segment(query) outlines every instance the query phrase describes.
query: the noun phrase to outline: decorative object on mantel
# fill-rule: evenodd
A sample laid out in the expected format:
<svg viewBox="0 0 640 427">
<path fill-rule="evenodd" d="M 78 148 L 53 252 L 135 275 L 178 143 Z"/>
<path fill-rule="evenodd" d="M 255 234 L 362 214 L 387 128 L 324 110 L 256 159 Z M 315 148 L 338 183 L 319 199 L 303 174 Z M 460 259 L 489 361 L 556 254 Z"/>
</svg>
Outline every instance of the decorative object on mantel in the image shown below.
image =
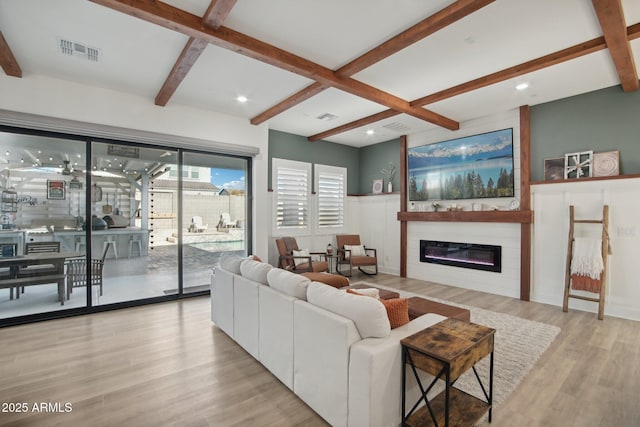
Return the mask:
<svg viewBox="0 0 640 427">
<path fill-rule="evenodd" d="M 520 209 L 520 203 L 518 199 L 514 199 L 510 204 L 510 210 L 514 211 Z"/>
<path fill-rule="evenodd" d="M 438 211 L 441 206 L 438 202 L 433 202 L 431 206 L 432 206 L 434 212 L 438 212 Z"/>
<path fill-rule="evenodd" d="M 383 183 L 383 179 L 375 179 L 373 182 L 372 193 L 375 194 L 380 194 L 382 193 Z"/>
<path fill-rule="evenodd" d="M 544 159 L 544 180 L 560 180 L 564 178 L 564 169 L 565 161 L 564 157 L 558 157 L 554 158 Z"/>
<path fill-rule="evenodd" d="M 565 179 L 572 178 L 580 178 L 591 177 L 593 154 L 593 150 L 570 153 L 565 154 L 564 177 Z"/>
<path fill-rule="evenodd" d="M 619 174 L 619 153 L 618 149 L 613 151 L 593 153 L 593 177 L 618 176 Z"/>
<path fill-rule="evenodd" d="M 452 204 L 447 207 L 447 211 L 451 211 L 454 212 L 458 211 L 462 211 L 464 210 L 464 206 L 456 204 Z"/>
<path fill-rule="evenodd" d="M 388 184 L 388 192 L 392 192 L 393 190 L 393 186 L 392 182 L 396 172 L 396 166 L 392 163 L 394 162 L 389 162 L 389 165 L 387 169 L 382 168 L 381 173 L 386 176 Z"/>
</svg>

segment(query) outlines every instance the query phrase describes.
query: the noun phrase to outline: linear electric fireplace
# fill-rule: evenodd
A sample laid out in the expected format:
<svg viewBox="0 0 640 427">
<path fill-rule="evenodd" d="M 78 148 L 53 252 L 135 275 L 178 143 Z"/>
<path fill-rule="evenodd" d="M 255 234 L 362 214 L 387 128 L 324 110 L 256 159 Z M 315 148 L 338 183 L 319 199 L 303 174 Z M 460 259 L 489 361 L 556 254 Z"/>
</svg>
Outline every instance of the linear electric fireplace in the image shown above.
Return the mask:
<svg viewBox="0 0 640 427">
<path fill-rule="evenodd" d="M 480 270 L 496 272 L 501 272 L 501 246 L 483 245 L 468 243 L 461 243 L 440 241 L 420 240 L 420 261 L 424 262 L 440 264 Z"/>
</svg>

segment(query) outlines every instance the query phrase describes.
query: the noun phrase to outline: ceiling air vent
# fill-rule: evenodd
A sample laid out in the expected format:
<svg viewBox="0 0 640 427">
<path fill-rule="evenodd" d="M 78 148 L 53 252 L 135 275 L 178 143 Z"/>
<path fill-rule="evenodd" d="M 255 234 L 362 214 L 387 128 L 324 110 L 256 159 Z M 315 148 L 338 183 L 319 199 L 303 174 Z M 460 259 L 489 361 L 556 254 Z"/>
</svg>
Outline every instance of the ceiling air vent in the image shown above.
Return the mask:
<svg viewBox="0 0 640 427">
<path fill-rule="evenodd" d="M 59 37 L 58 42 L 59 48 L 62 54 L 88 60 L 94 62 L 98 62 L 99 57 L 101 49 L 96 48 L 87 46 L 87 45 L 80 43 L 60 38 Z"/>
<path fill-rule="evenodd" d="M 398 122 L 394 122 L 381 126 L 387 129 L 395 131 L 401 133 L 406 132 L 411 130 L 412 129 L 404 124 Z"/>
<path fill-rule="evenodd" d="M 316 117 L 318 119 L 324 121 L 329 121 L 338 118 L 338 116 L 334 114 L 329 113 L 325 113 L 321 115 Z"/>
</svg>

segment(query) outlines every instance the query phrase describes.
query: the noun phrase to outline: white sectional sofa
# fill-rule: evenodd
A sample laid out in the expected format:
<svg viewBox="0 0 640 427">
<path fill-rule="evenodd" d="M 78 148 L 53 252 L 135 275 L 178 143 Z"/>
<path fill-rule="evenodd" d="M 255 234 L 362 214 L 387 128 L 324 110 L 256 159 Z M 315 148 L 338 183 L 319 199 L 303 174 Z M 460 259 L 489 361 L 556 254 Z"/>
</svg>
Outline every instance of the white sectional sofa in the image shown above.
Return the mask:
<svg viewBox="0 0 640 427">
<path fill-rule="evenodd" d="M 212 279 L 212 321 L 269 370 L 282 382 L 332 426 L 397 426 L 401 424 L 402 368 L 400 340 L 446 318 L 436 314 L 427 314 L 391 331 L 384 306 L 375 299 L 351 294 L 258 261 L 229 256 L 223 258 Z M 407 373 L 408 402 L 415 402 L 420 393 L 410 371 Z"/>
</svg>

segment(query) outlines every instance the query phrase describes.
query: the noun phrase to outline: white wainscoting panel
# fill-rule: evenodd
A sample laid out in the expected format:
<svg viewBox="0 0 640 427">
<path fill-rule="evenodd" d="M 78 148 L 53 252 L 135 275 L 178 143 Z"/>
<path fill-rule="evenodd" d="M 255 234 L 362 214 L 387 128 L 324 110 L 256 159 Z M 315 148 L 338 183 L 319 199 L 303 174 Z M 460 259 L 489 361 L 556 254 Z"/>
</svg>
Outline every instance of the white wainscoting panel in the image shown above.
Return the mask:
<svg viewBox="0 0 640 427">
<path fill-rule="evenodd" d="M 574 205 L 576 219 L 601 219 L 603 204 L 609 204 L 609 232 L 612 252 L 608 260 L 608 271 L 605 289 L 605 315 L 640 320 L 640 289 L 638 282 L 640 251 L 640 179 L 629 179 L 571 182 L 566 182 L 532 186 L 532 203 L 535 216 L 532 239 L 533 243 L 532 281 L 531 296 L 532 300 L 562 307 L 565 276 L 566 255 L 568 246 L 569 206 Z M 576 236 L 600 237 L 600 225 L 579 224 L 574 227 Z M 569 304 L 570 310 L 575 309 L 597 312 L 597 304 L 570 298 Z M 584 293 L 592 297 L 597 295 Z"/>
</svg>

